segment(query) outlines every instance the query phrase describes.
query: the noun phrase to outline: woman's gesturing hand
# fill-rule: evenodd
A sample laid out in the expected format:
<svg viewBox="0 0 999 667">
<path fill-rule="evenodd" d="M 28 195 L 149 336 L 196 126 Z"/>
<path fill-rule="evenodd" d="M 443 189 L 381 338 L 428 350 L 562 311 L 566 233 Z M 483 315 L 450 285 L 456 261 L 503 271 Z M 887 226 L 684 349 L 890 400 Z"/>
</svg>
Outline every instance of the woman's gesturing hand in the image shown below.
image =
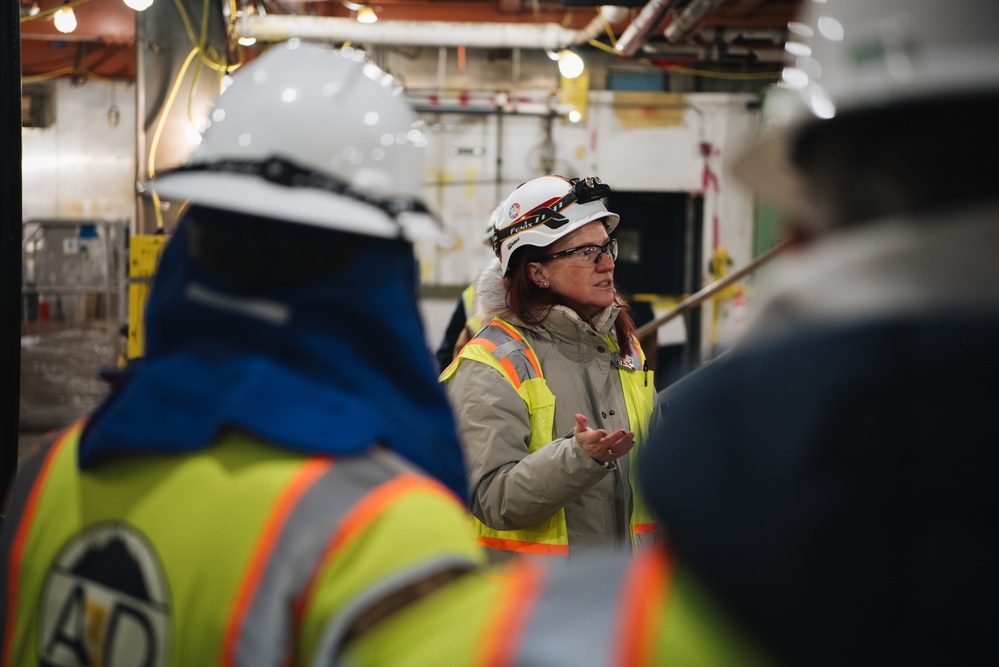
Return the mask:
<svg viewBox="0 0 999 667">
<path fill-rule="evenodd" d="M 581 414 L 575 414 L 576 426 L 574 430 L 575 439 L 591 458 L 601 463 L 612 463 L 629 452 L 634 445 L 634 436 L 633 432 L 620 429 L 608 434 L 604 429 L 589 429 L 586 417 Z"/>
</svg>

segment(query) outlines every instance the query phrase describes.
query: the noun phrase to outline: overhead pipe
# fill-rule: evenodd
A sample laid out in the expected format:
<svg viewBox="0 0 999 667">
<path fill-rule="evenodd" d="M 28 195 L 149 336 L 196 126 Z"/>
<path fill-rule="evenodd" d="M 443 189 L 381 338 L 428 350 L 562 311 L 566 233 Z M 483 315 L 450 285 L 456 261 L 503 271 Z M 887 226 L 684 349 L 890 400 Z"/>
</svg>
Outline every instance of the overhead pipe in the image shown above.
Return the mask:
<svg viewBox="0 0 999 667">
<path fill-rule="evenodd" d="M 523 48 L 557 50 L 569 45 L 585 43 L 603 33 L 603 22 L 599 15 L 581 29 L 569 29 L 553 23 L 539 24 L 429 21 L 380 21 L 370 24 L 362 24 L 350 18 L 291 15 L 256 15 L 241 17 L 236 24 L 236 35 L 241 38 L 253 38 L 260 42 L 280 42 L 294 37 L 366 44 L 385 44 L 403 46 L 428 46 L 449 47 L 468 46 L 490 48 Z"/>
<path fill-rule="evenodd" d="M 619 55 L 632 56 L 649 38 L 663 19 L 670 8 L 677 4 L 678 0 L 653 0 L 645 5 L 633 21 L 618 40 L 614 48 Z"/>
<path fill-rule="evenodd" d="M 725 0 L 692 0 L 684 9 L 664 30 L 664 36 L 668 42 L 674 43 L 689 35 L 704 19 L 708 14 L 721 4 Z"/>
</svg>

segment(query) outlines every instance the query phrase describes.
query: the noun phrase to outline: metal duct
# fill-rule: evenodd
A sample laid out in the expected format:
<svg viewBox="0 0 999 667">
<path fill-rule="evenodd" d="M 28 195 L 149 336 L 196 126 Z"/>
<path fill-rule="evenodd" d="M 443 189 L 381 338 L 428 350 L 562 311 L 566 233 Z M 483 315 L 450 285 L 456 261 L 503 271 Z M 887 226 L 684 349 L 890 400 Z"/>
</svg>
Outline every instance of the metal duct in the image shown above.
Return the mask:
<svg viewBox="0 0 999 667">
<path fill-rule="evenodd" d="M 362 24 L 350 18 L 289 15 L 268 15 L 264 16 L 246 16 L 236 22 L 237 37 L 254 38 L 262 42 L 276 42 L 295 37 L 367 44 L 384 44 L 404 46 L 458 46 L 504 48 L 530 48 L 556 50 L 568 45 L 585 43 L 603 33 L 603 25 L 599 15 L 580 30 L 568 29 L 556 24 L 491 23 L 428 21 L 380 21 L 370 24 Z"/>
<path fill-rule="evenodd" d="M 664 37 L 670 42 L 676 42 L 684 38 L 699 25 L 706 16 L 725 0 L 692 0 L 681 13 L 664 29 Z"/>
<path fill-rule="evenodd" d="M 679 0 L 652 0 L 640 11 L 638 15 L 625 31 L 615 45 L 615 50 L 619 55 L 632 56 L 643 45 L 662 20 L 668 11 Z"/>
</svg>

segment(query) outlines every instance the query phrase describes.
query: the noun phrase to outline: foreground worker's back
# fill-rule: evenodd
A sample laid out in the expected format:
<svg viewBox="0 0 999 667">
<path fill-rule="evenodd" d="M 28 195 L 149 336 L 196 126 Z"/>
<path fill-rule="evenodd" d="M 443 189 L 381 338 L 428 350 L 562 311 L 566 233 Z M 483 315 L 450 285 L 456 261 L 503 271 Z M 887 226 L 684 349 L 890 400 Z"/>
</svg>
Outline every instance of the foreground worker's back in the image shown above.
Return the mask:
<svg viewBox="0 0 999 667">
<path fill-rule="evenodd" d="M 366 622 L 357 615 L 372 601 L 437 573 L 469 568 L 481 561 L 460 502 L 452 493 L 385 449 L 342 459 L 301 456 L 234 435 L 193 456 L 122 456 L 81 472 L 76 465 L 79 427 L 74 427 L 23 467 L 2 535 L 3 556 L 2 597 L 3 664 L 173 664 L 332 664 L 338 642 Z"/>
</svg>

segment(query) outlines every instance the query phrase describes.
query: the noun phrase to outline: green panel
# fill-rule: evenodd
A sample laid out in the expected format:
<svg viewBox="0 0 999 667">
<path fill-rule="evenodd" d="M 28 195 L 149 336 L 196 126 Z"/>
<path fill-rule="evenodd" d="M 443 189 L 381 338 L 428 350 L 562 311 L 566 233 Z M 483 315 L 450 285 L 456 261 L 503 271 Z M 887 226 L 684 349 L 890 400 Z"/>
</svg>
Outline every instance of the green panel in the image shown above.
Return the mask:
<svg viewBox="0 0 999 667">
<path fill-rule="evenodd" d="M 785 221 L 780 211 L 772 205 L 757 199 L 755 205 L 754 218 L 753 257 L 758 257 L 768 251 L 783 239 Z M 759 267 L 755 274 L 757 276 L 769 270 L 769 263 Z"/>
</svg>

